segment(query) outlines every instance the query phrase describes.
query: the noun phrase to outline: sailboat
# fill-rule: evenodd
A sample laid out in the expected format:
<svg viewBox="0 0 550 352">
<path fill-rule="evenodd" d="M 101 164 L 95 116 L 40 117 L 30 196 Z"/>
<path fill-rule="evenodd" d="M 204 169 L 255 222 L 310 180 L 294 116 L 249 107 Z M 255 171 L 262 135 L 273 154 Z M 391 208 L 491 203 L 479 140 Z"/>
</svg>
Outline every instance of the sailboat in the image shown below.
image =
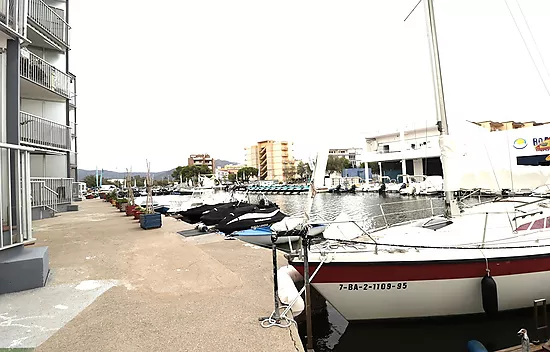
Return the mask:
<svg viewBox="0 0 550 352">
<path fill-rule="evenodd" d="M 395 226 L 385 226 L 354 238 L 327 240 L 301 250 L 307 251 L 310 275 L 318 269 L 311 283 L 347 320 L 376 320 L 466 315 L 483 313 L 494 314 L 503 311 L 532 307 L 535 299 L 550 299 L 550 204 L 548 199 L 532 197 L 506 198 L 502 197 L 483 203 L 467 206 L 454 197 L 453 191 L 458 191 L 464 183 L 473 183 L 478 187 L 493 189 L 495 182 L 502 190 L 508 182 L 513 186 L 547 179 L 549 167 L 530 169 L 495 163 L 464 164 L 467 157 L 481 156 L 483 152 L 466 152 L 459 137 L 448 133 L 448 129 L 436 34 L 433 0 L 425 0 L 429 29 L 438 121 L 441 134 L 440 145 L 445 187 L 445 215 L 426 218 Z M 288 255 L 288 263 L 304 275 L 304 252 Z M 488 131 L 486 136 L 488 141 L 494 133 Z M 485 172 L 488 164 L 495 169 Z M 465 170 L 464 165 L 469 165 L 472 170 Z M 521 176 L 514 178 L 515 172 Z"/>
</svg>

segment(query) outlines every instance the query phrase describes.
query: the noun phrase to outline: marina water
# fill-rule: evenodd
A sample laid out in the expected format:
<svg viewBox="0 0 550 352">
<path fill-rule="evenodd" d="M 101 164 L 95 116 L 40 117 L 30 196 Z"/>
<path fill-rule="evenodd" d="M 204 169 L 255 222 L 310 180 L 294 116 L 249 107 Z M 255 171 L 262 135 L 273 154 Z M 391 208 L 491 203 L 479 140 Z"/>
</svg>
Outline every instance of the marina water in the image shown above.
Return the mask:
<svg viewBox="0 0 550 352">
<path fill-rule="evenodd" d="M 401 351 L 405 350 L 424 351 L 465 351 L 467 342 L 473 339 L 481 341 L 489 351 L 509 347 L 520 343 L 516 333 L 521 328 L 526 328 L 532 340 L 536 338 L 532 309 L 516 312 L 500 314 L 494 318 L 479 316 L 452 318 L 439 318 L 411 321 L 389 322 L 358 322 L 349 323 L 327 302 L 326 308 L 315 312 L 313 323 L 314 346 L 316 352 L 334 352 L 368 350 Z M 315 197 L 312 214 L 327 220 L 334 220 L 342 210 L 355 220 L 368 219 L 380 214 L 379 204 L 385 204 L 384 211 L 391 214 L 387 215 L 387 223 L 396 223 L 431 215 L 431 209 L 425 210 L 433 205 L 434 213 L 441 213 L 444 202 L 442 198 L 414 197 L 407 198 L 396 194 L 381 195 L 370 193 L 346 194 L 334 194 L 322 193 Z M 307 195 L 269 195 L 268 198 L 279 205 L 282 211 L 288 214 L 303 212 L 307 199 Z M 300 333 L 305 346 L 306 323 L 299 323 Z M 380 215 L 378 222 L 384 221 Z"/>
</svg>

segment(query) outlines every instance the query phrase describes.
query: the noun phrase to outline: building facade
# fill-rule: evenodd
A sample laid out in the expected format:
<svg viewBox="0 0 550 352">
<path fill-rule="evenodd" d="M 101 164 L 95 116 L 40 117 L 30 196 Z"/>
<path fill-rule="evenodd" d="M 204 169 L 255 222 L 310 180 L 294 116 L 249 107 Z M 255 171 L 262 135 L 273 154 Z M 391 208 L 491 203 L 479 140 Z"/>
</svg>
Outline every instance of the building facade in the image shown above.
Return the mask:
<svg viewBox="0 0 550 352">
<path fill-rule="evenodd" d="M 66 211 L 70 206 L 77 191 L 73 182 L 78 180 L 77 167 L 76 77 L 70 72 L 70 47 L 69 0 L 28 0 L 27 23 L 27 37 L 29 41 L 18 47 L 17 43 L 13 43 L 13 60 L 19 61 L 19 112 L 10 116 L 19 126 L 17 133 L 20 144 L 34 148 L 30 164 L 33 219 L 53 216 L 57 212 Z M 8 75 L 12 69 L 15 77 L 15 68 L 8 68 Z"/>
<path fill-rule="evenodd" d="M 329 156 L 342 157 L 343 157 L 349 160 L 351 164 L 351 168 L 357 168 L 359 167 L 362 160 L 361 161 L 362 148 L 342 148 L 340 149 L 329 149 Z"/>
<path fill-rule="evenodd" d="M 215 160 L 208 154 L 191 154 L 188 159 L 188 166 L 197 165 L 204 165 L 208 166 L 213 172 L 215 169 Z"/>
<path fill-rule="evenodd" d="M 16 0 L 0 0 L 0 226 L 0 294 L 44 286 L 49 270 L 47 247 L 27 247 L 23 245 L 33 242 L 32 219 L 53 216 L 57 211 L 68 210 L 71 205 L 74 193 L 73 184 L 77 176 L 76 143 L 76 80 L 69 70 L 69 48 L 68 1 Z"/>
<path fill-rule="evenodd" d="M 374 163 L 378 165 L 378 174 L 396 179 L 398 174 L 433 175 L 442 175 L 442 168 L 440 159 L 439 138 L 439 132 L 436 125 L 417 128 L 404 126 L 401 130 L 396 129 L 379 132 L 365 137 L 366 147 L 362 159 L 366 163 Z"/>
<path fill-rule="evenodd" d="M 400 130 L 391 130 L 371 135 L 365 136 L 366 150 L 362 158 L 364 162 L 377 164 L 379 169 L 378 174 L 396 179 L 398 174 L 421 175 L 429 176 L 434 175 L 443 176 L 442 167 L 440 157 L 439 137 L 440 133 L 436 125 L 413 129 L 406 127 Z M 540 131 L 546 127 L 548 123 L 526 122 L 501 122 L 485 121 L 483 122 L 465 122 L 466 125 L 476 125 L 494 133 L 507 133 L 511 136 L 520 135 L 529 136 L 536 131 Z M 525 151 L 519 147 L 510 148 L 511 155 L 518 154 L 517 164 L 525 164 L 527 159 L 523 158 L 520 151 Z M 544 136 L 538 135 L 536 139 L 531 140 L 526 137 L 517 139 L 524 142 L 525 145 L 529 144 L 535 145 L 544 141 Z M 465 133 L 459 127 L 458 133 Z"/>
<path fill-rule="evenodd" d="M 245 154 L 246 166 L 257 168 L 259 171 L 260 180 L 275 180 L 281 182 L 286 182 L 295 176 L 295 163 L 293 155 L 293 143 L 286 141 L 277 141 L 267 140 L 259 142 L 255 145 L 245 148 Z"/>
</svg>

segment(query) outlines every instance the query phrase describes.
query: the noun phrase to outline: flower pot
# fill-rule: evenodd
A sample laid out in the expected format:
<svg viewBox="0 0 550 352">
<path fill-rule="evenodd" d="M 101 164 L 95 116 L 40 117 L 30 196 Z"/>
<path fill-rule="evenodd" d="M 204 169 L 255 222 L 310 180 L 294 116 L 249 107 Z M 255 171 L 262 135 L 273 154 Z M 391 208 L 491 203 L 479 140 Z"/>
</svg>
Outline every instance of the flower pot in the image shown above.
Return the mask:
<svg viewBox="0 0 550 352">
<path fill-rule="evenodd" d="M 111 202 L 112 205 L 115 206 L 116 206 L 116 200 L 112 199 Z"/>
<path fill-rule="evenodd" d="M 141 211 L 137 210 L 135 210 L 134 213 L 134 220 L 138 220 L 140 219 Z"/>
<path fill-rule="evenodd" d="M 133 215 L 135 207 L 137 206 L 133 205 L 130 205 L 128 204 L 126 208 L 126 215 L 129 216 Z"/>
<path fill-rule="evenodd" d="M 141 228 L 146 229 L 160 228 L 162 225 L 162 221 L 161 214 L 159 213 L 154 213 L 152 214 L 141 214 L 140 217 L 140 224 Z"/>
<path fill-rule="evenodd" d="M 119 203 L 119 208 L 120 212 L 126 212 L 126 209 L 128 205 L 128 203 Z"/>
</svg>

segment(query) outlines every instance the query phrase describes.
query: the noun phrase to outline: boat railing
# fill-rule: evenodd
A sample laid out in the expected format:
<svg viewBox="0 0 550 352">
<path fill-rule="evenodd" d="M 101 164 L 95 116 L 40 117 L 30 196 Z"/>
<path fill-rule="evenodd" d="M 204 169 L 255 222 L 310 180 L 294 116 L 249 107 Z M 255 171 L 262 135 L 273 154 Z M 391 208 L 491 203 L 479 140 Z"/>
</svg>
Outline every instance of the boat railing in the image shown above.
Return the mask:
<svg viewBox="0 0 550 352">
<path fill-rule="evenodd" d="M 413 222 L 419 219 L 443 215 L 445 208 L 442 202 L 439 204 L 435 203 L 433 198 L 428 199 L 423 199 L 409 200 L 397 202 L 391 202 L 378 204 L 366 207 L 367 213 L 367 217 L 363 219 L 356 219 L 337 221 L 325 220 L 320 214 L 316 213 L 312 214 L 312 220 L 310 224 L 315 225 L 337 223 L 352 223 L 359 227 L 366 235 L 394 226 L 398 226 Z M 412 203 L 425 203 L 421 206 L 414 209 L 410 209 Z"/>
</svg>

